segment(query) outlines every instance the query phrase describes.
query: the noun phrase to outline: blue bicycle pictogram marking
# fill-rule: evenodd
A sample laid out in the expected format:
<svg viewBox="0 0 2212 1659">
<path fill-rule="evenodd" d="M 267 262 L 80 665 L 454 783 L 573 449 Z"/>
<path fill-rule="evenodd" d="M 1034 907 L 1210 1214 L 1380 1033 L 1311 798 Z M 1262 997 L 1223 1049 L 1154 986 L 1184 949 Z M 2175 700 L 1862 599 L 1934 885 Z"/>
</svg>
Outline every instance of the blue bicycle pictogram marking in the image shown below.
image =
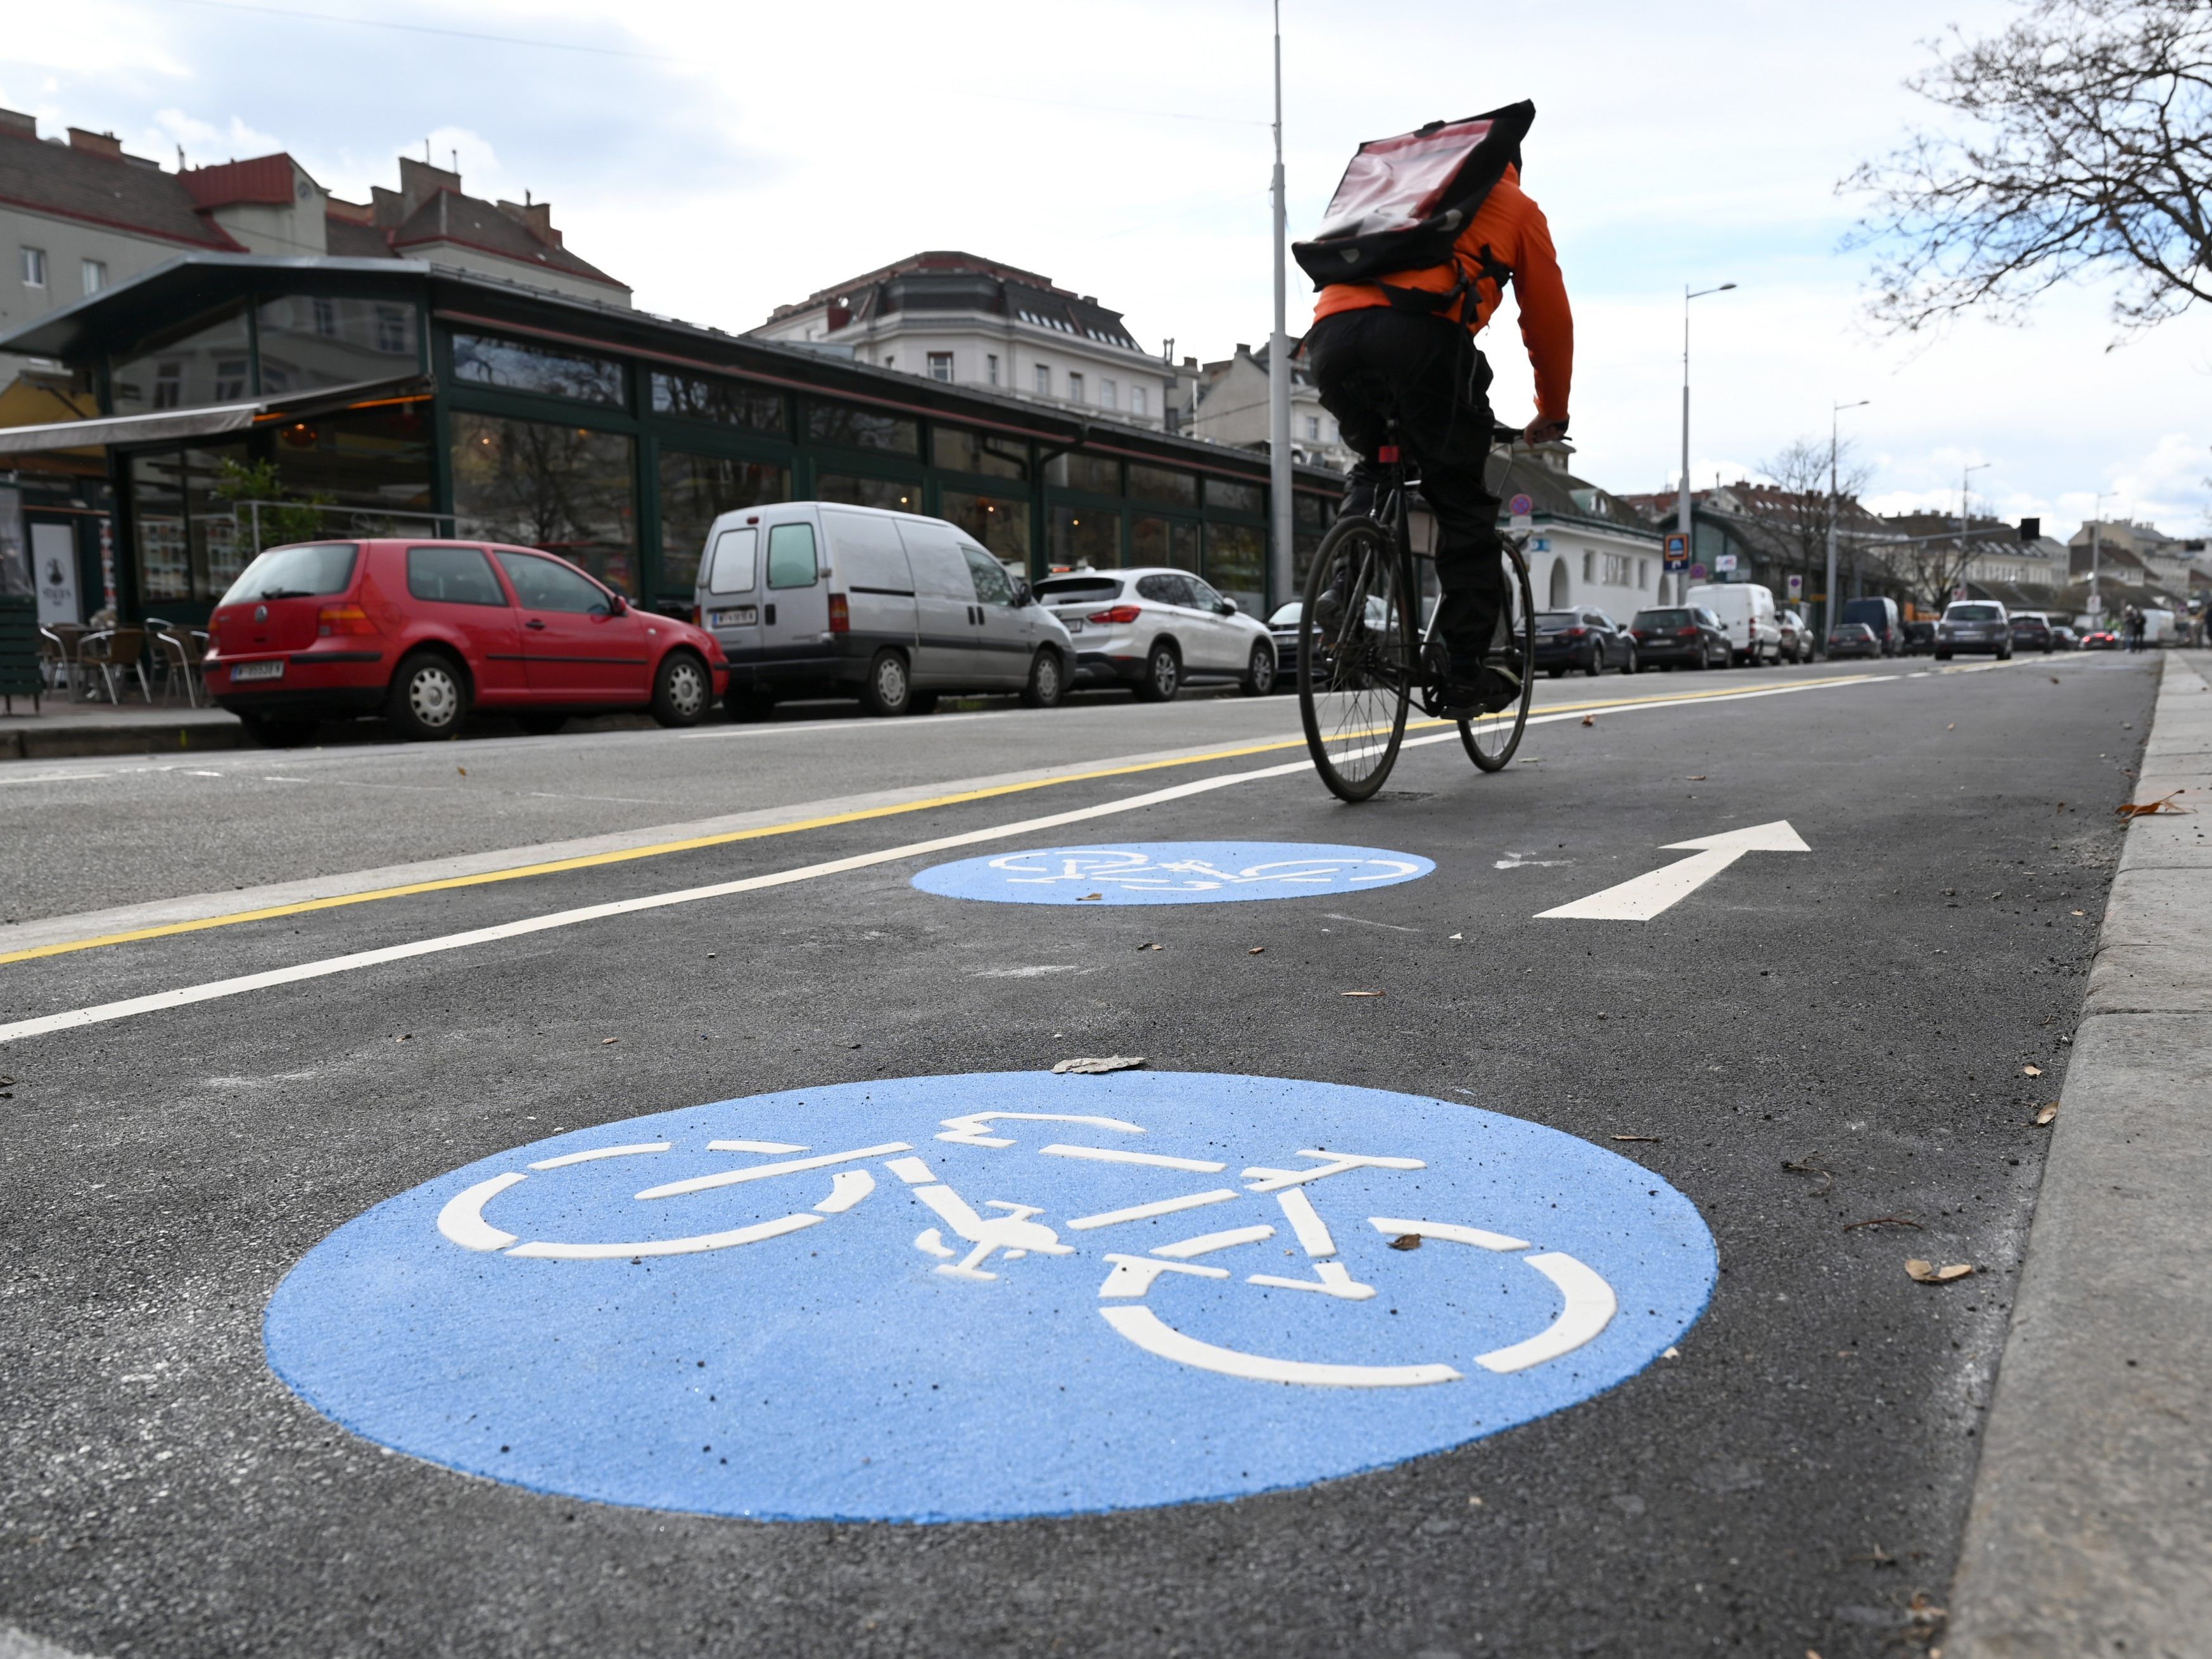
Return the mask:
<svg viewBox="0 0 2212 1659">
<path fill-rule="evenodd" d="M 1206 903 L 1348 894 L 1415 879 L 1433 871 L 1433 861 L 1413 854 L 1367 848 L 1321 844 L 1245 842 L 1161 842 L 1098 845 L 1033 849 L 971 859 L 932 867 L 913 878 L 915 888 L 942 896 L 1022 903 L 1109 905 Z"/>
<path fill-rule="evenodd" d="M 1415 1097 L 1276 1079 L 1130 1072 L 1095 1078 L 1009 1073 L 852 1084 L 723 1102 L 568 1133 L 455 1170 L 376 1206 L 316 1246 L 278 1288 L 265 1321 L 270 1365 L 313 1406 L 368 1438 L 447 1466 L 575 1498 L 762 1518 L 990 1519 L 1225 1498 L 1353 1473 L 1468 1441 L 1585 1400 L 1641 1370 L 1696 1320 L 1716 1273 L 1711 1238 L 1686 1199 L 1632 1162 L 1536 1123 Z"/>
</svg>

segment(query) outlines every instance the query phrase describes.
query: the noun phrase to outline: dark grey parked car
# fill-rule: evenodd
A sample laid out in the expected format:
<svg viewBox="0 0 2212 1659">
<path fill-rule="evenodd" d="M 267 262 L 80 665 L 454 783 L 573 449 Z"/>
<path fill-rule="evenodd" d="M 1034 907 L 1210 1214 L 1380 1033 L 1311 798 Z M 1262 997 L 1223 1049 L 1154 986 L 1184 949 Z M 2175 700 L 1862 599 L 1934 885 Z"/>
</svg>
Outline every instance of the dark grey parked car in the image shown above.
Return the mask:
<svg viewBox="0 0 2212 1659">
<path fill-rule="evenodd" d="M 2013 634 L 2006 608 L 1999 603 L 1982 601 L 1956 601 L 1948 606 L 1937 625 L 1934 658 L 1946 660 L 1957 652 L 1991 654 L 2000 660 L 2009 659 L 2013 651 Z"/>
</svg>

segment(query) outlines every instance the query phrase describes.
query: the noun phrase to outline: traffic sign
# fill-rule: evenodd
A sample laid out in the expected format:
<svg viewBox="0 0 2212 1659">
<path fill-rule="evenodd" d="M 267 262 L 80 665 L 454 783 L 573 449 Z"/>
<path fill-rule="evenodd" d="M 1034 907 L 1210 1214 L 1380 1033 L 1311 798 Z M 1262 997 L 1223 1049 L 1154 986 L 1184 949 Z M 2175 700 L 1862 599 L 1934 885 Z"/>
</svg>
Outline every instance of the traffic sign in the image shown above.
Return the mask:
<svg viewBox="0 0 2212 1659">
<path fill-rule="evenodd" d="M 1786 577 L 1786 586 L 1788 594 L 1793 600 L 1802 597 L 1803 586 L 1802 575 L 1792 574 Z"/>
<path fill-rule="evenodd" d="M 1689 565 L 1688 574 L 1693 580 L 1702 580 L 1708 574 L 1707 568 L 1702 562 Z"/>
<path fill-rule="evenodd" d="M 1095 1077 L 1024 1072 L 856 1082 L 720 1102 L 570 1131 L 463 1166 L 376 1206 L 316 1245 L 277 1287 L 264 1322 L 270 1365 L 309 1405 L 368 1440 L 453 1469 L 565 1498 L 753 1518 L 939 1521 L 1095 1511 L 1233 1497 L 1343 1476 L 1464 1443 L 1577 1404 L 1644 1369 L 1697 1321 L 1716 1279 L 1715 1244 L 1691 1201 L 1639 1164 L 1556 1129 L 1462 1104 L 1334 1084 L 1214 1074 L 1127 1072 Z"/>
<path fill-rule="evenodd" d="M 1689 562 L 1688 538 L 1685 533 L 1677 532 L 1667 534 L 1664 538 L 1664 563 L 1667 569 L 1673 570 L 1680 569 Z"/>
<path fill-rule="evenodd" d="M 1738 568 L 1738 556 L 1732 554 L 1723 554 L 1715 558 L 1713 568 L 1717 574 L 1733 574 Z"/>
<path fill-rule="evenodd" d="M 913 878 L 914 887 L 945 896 L 1034 904 L 1115 905 L 1205 903 L 1352 893 L 1415 879 L 1433 871 L 1433 861 L 1416 855 L 1369 848 L 1305 843 L 1161 842 L 1112 844 L 1045 848 L 976 858 L 933 866 Z"/>
<path fill-rule="evenodd" d="M 1532 515 L 1534 504 L 1532 497 L 1525 493 L 1516 493 L 1509 501 L 1509 511 L 1512 517 L 1518 519 L 1527 518 Z"/>
</svg>

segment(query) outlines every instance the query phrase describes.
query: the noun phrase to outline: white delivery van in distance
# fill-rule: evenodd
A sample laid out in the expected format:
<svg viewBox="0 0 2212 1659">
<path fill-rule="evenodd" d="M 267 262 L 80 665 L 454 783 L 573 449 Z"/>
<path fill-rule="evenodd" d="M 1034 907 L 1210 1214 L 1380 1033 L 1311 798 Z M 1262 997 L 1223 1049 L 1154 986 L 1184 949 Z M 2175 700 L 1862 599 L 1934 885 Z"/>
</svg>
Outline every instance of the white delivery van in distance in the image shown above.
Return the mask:
<svg viewBox="0 0 2212 1659">
<path fill-rule="evenodd" d="M 1688 590 L 1684 603 L 1711 611 L 1729 639 L 1732 662 L 1753 666 L 1780 660 L 1781 635 L 1775 601 L 1770 588 L 1753 583 L 1722 583 L 1694 586 Z"/>
<path fill-rule="evenodd" d="M 757 717 L 779 700 L 857 696 L 870 713 L 884 715 L 929 712 L 941 692 L 1018 691 L 1033 708 L 1055 705 L 1073 678 L 1074 652 L 1066 629 L 1002 563 L 957 527 L 942 520 L 857 506 L 800 501 L 742 509 L 717 516 L 705 538 L 695 595 L 700 625 L 716 635 L 731 663 L 727 705 L 737 717 Z"/>
</svg>

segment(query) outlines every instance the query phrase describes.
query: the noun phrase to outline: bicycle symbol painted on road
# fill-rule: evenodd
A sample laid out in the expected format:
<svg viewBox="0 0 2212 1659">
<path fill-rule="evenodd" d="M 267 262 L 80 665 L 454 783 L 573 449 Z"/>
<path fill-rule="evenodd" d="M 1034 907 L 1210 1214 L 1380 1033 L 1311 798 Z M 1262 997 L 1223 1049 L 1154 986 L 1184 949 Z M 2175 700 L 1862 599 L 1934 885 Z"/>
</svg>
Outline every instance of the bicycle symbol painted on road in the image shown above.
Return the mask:
<svg viewBox="0 0 2212 1659">
<path fill-rule="evenodd" d="M 1711 1236 L 1683 1196 L 1629 1160 L 1529 1121 L 1413 1097 L 1284 1079 L 1131 1072 L 1095 1078 L 1009 1073 L 893 1080 L 732 1100 L 559 1136 L 426 1183 L 344 1225 L 303 1259 L 271 1300 L 266 1340 L 273 1369 L 316 1407 L 373 1440 L 451 1467 L 573 1497 L 757 1517 L 994 1518 L 1224 1498 L 1357 1472 L 1492 1433 L 1608 1389 L 1651 1361 L 1696 1320 L 1716 1273 Z"/>
<path fill-rule="evenodd" d="M 915 888 L 942 896 L 1008 902 L 1107 905 L 1219 902 L 1352 893 L 1415 879 L 1433 871 L 1433 861 L 1415 855 L 1373 848 L 1322 844 L 1223 842 L 1165 842 L 1103 845 L 1036 849 L 957 861 L 925 870 L 913 879 Z"/>
</svg>

